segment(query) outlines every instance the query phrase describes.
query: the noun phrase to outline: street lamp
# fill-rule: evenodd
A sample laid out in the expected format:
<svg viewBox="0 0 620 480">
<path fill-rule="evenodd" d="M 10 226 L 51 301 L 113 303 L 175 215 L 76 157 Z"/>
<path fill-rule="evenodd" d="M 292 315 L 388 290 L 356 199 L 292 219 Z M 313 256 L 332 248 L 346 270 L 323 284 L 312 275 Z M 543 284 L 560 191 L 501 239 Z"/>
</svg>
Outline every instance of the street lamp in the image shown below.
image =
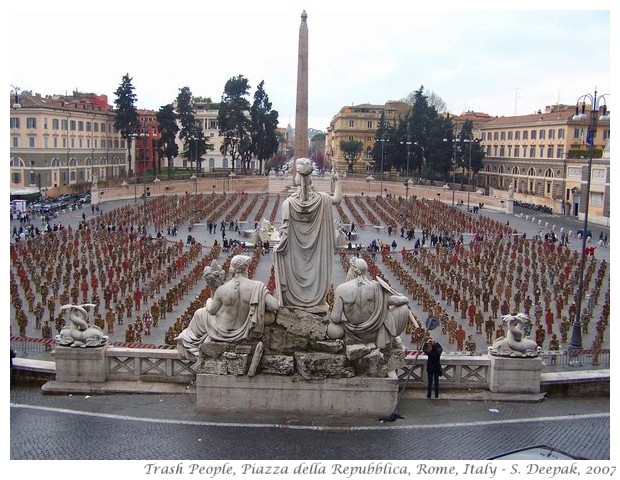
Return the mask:
<svg viewBox="0 0 620 480">
<path fill-rule="evenodd" d="M 415 142 L 411 142 L 409 139 L 406 141 L 401 141 L 400 144 L 408 145 L 407 146 L 407 153 L 406 172 L 406 178 L 410 177 L 409 176 L 409 169 L 410 149 L 410 145 L 411 145 Z"/>
<path fill-rule="evenodd" d="M 453 191 L 452 196 L 452 205 L 454 208 L 455 204 L 455 178 L 456 156 L 456 143 L 457 141 L 456 136 L 452 141 L 454 146 L 453 155 L 453 163 L 452 167 L 453 175 L 453 183 L 452 187 Z M 445 135 L 449 132 L 453 132 L 453 130 L 451 129 L 447 129 L 444 134 Z M 447 137 L 446 137 L 442 140 L 445 142 L 449 141 Z"/>
<path fill-rule="evenodd" d="M 381 142 L 381 177 L 380 184 L 381 196 L 383 196 L 383 186 L 384 166 L 384 142 L 389 142 L 389 140 L 390 139 L 382 138 L 377 141 Z"/>
<path fill-rule="evenodd" d="M 406 201 L 408 201 L 408 194 L 409 188 L 411 185 L 411 183 L 409 179 L 407 179 L 404 183 L 405 188 L 406 192 Z"/>
<path fill-rule="evenodd" d="M 591 185 L 591 175 L 594 145 L 594 140 L 596 135 L 598 120 L 609 120 L 605 99 L 607 94 L 597 97 L 597 93 L 595 89 L 594 95 L 587 94 L 580 97 L 577 101 L 575 113 L 573 120 L 577 121 L 588 120 L 586 143 L 589 147 L 589 154 L 585 192 L 585 203 L 581 255 L 579 269 L 579 278 L 576 305 L 575 319 L 572 326 L 571 338 L 569 346 L 569 350 L 582 349 L 581 320 L 580 322 L 583 291 L 583 284 L 586 255 L 585 251 L 587 238 L 590 191 Z M 589 99 L 591 103 L 590 110 L 590 116 L 589 121 L 585 111 L 586 108 L 585 101 Z M 603 101 L 602 109 L 599 104 Z"/>
</svg>

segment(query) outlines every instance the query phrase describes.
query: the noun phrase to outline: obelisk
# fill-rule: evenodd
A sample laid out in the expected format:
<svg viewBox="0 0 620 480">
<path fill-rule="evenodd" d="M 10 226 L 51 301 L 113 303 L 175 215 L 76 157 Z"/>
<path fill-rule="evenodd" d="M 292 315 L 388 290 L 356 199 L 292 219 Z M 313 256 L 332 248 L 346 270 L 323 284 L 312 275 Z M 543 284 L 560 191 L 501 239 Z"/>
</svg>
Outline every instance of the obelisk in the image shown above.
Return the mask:
<svg viewBox="0 0 620 480">
<path fill-rule="evenodd" d="M 301 15 L 301 22 L 299 32 L 298 55 L 297 89 L 296 104 L 294 158 L 308 157 L 308 38 L 307 15 L 305 9 Z M 295 162 L 293 162 L 292 170 L 293 178 L 295 178 L 296 170 Z"/>
</svg>

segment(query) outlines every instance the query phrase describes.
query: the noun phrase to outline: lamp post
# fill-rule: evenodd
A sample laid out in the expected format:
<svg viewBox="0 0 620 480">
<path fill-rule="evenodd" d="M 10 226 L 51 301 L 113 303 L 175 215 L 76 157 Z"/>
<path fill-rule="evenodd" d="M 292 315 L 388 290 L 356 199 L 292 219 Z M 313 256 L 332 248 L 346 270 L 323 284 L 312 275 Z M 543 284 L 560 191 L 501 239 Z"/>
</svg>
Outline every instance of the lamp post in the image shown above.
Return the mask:
<svg viewBox="0 0 620 480">
<path fill-rule="evenodd" d="M 404 183 L 406 194 L 406 201 L 408 201 L 408 192 L 411 185 L 410 179 L 407 179 Z"/>
<path fill-rule="evenodd" d="M 407 146 L 407 153 L 406 172 L 406 178 L 409 178 L 409 169 L 410 149 L 410 145 L 412 145 L 414 143 L 409 140 L 409 137 L 407 141 L 401 141 L 400 144 L 408 145 Z"/>
<path fill-rule="evenodd" d="M 608 119 L 607 110 L 605 99 L 607 94 L 597 97 L 597 93 L 595 89 L 594 95 L 587 94 L 580 97 L 577 101 L 575 113 L 573 120 L 577 121 L 588 120 L 586 142 L 589 146 L 589 156 L 586 175 L 584 219 L 580 260 L 578 289 L 577 293 L 575 318 L 572 327 L 569 351 L 582 349 L 581 314 L 581 308 L 583 292 L 583 283 L 586 258 L 586 246 L 588 226 L 589 202 L 591 183 L 591 175 L 594 145 L 594 140 L 596 135 L 598 119 Z M 589 120 L 586 114 L 586 99 L 591 101 Z M 600 117 L 598 116 L 601 101 L 603 101 Z M 582 182 L 584 181 L 582 173 Z"/>
<path fill-rule="evenodd" d="M 452 170 L 453 174 L 452 197 L 452 205 L 454 208 L 455 204 L 455 178 L 456 156 L 456 143 L 457 141 L 456 136 L 452 141 L 454 146 L 453 155 L 453 161 Z M 447 129 L 444 134 L 445 135 L 449 132 L 453 132 L 453 130 L 451 129 Z M 449 141 L 447 137 L 446 137 L 442 140 L 445 142 Z"/>
<path fill-rule="evenodd" d="M 463 140 L 464 141 L 469 143 L 469 150 L 468 173 L 468 178 L 467 201 L 467 211 L 469 214 L 470 208 L 470 201 L 471 179 L 471 167 L 472 149 L 473 139 L 470 137 Z"/>
<path fill-rule="evenodd" d="M 384 138 L 378 139 L 381 143 L 381 167 L 380 192 L 381 196 L 383 196 L 383 186 L 384 166 L 384 142 L 389 142 L 389 139 Z"/>
</svg>

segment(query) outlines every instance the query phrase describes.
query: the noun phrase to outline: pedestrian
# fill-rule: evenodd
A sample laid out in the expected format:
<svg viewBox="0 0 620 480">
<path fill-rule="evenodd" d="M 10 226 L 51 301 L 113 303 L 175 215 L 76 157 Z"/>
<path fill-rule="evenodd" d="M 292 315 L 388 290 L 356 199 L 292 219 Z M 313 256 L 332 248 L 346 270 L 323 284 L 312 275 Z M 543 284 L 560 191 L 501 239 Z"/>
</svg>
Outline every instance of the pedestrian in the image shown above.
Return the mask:
<svg viewBox="0 0 620 480">
<path fill-rule="evenodd" d="M 443 373 L 440 361 L 440 358 L 443 350 L 440 344 L 430 337 L 426 341 L 423 350 L 427 357 L 427 373 L 428 377 L 427 398 L 431 398 L 431 394 L 433 387 L 433 381 L 434 383 L 434 394 L 435 398 L 439 398 L 439 378 Z"/>
</svg>

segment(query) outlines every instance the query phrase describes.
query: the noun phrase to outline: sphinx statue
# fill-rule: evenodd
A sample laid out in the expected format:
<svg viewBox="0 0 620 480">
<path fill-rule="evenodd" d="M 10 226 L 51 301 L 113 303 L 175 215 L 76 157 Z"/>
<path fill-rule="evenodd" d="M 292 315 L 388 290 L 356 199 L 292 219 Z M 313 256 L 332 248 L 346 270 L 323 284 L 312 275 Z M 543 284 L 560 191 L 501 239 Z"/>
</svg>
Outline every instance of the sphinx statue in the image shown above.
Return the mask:
<svg viewBox="0 0 620 480">
<path fill-rule="evenodd" d="M 57 343 L 62 346 L 81 347 L 81 348 L 90 347 L 98 347 L 102 346 L 107 342 L 108 338 L 100 327 L 88 323 L 88 319 L 89 315 L 86 308 L 96 306 L 92 304 L 75 305 L 69 304 L 60 307 L 61 312 L 67 310 L 69 313 L 70 324 L 62 329 L 56 337 Z"/>
<path fill-rule="evenodd" d="M 519 357 L 535 357 L 539 355 L 540 348 L 535 341 L 526 337 L 524 333 L 524 325 L 529 321 L 529 317 L 524 313 L 519 313 L 516 315 L 503 315 L 502 320 L 506 325 L 506 335 L 498 338 L 489 349 L 489 353 L 496 356 Z"/>
</svg>

